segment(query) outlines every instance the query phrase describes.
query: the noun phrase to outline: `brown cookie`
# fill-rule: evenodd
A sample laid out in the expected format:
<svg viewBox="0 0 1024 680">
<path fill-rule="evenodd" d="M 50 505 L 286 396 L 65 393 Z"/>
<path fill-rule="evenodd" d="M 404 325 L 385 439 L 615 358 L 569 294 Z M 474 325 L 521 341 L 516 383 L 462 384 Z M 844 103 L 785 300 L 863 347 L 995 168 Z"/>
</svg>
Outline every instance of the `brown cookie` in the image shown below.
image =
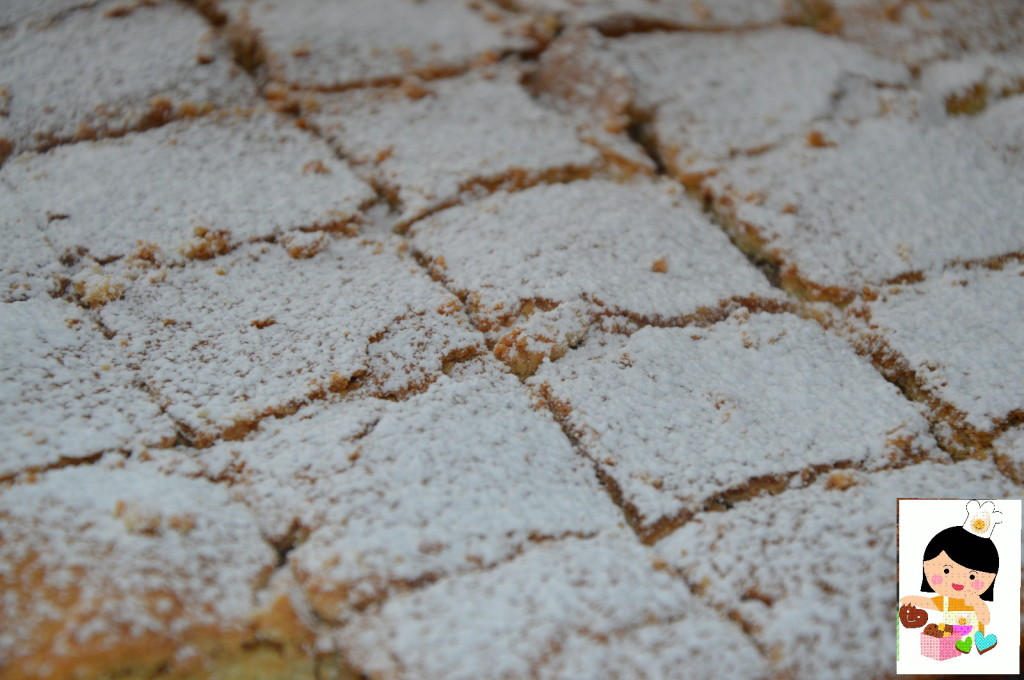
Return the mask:
<svg viewBox="0 0 1024 680">
<path fill-rule="evenodd" d="M 909 604 L 905 604 L 900 607 L 899 614 L 900 621 L 903 626 L 907 628 L 918 628 L 925 625 L 928 620 L 928 615 L 926 611 Z M 928 629 L 924 630 L 927 634 Z"/>
</svg>

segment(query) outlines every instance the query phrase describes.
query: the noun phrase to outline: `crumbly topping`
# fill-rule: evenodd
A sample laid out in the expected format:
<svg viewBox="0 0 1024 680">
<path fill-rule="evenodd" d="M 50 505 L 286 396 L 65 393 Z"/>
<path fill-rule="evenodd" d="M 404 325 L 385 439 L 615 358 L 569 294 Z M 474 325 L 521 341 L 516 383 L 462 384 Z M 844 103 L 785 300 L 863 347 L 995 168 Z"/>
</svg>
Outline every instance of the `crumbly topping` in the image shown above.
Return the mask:
<svg viewBox="0 0 1024 680">
<path fill-rule="evenodd" d="M 865 283 L 882 283 L 912 272 L 938 267 L 950 261 L 986 258 L 1024 250 L 1024 231 L 1017 227 L 1024 210 L 1024 192 L 1019 191 L 1024 175 L 1004 160 L 1006 156 L 983 143 L 972 119 L 955 119 L 932 125 L 895 118 L 865 120 L 858 125 L 820 125 L 816 130 L 820 144 L 801 139 L 757 157 L 739 161 L 703 184 L 734 232 L 753 231 L 762 242 L 761 251 L 782 265 L 784 275 L 795 275 L 811 286 L 856 291 Z"/>
<path fill-rule="evenodd" d="M 112 140 L 69 145 L 7 164 L 0 173 L 0 180 L 13 187 L 22 202 L 30 206 L 50 241 L 60 250 L 76 254 L 85 251 L 101 263 L 121 257 L 150 264 L 208 258 L 225 252 L 238 243 L 271 237 L 293 229 L 343 229 L 360 215 L 359 208 L 375 199 L 374 192 L 351 172 L 345 163 L 336 159 L 328 145 L 277 114 L 266 112 L 244 116 L 210 116 Z M 317 173 L 306 169 L 317 162 Z"/>
<path fill-rule="evenodd" d="M 650 183 L 621 184 L 604 181 L 589 181 L 540 187 L 513 194 L 501 193 L 466 206 L 449 209 L 415 225 L 411 240 L 414 249 L 431 262 L 435 274 L 467 301 L 475 322 L 495 340 L 510 345 L 507 361 L 536 350 L 543 357 L 552 346 L 580 343 L 590 322 L 602 316 L 628 317 L 654 324 L 681 324 L 724 317 L 740 298 L 753 305 L 779 299 L 762 275 L 745 260 L 721 232 L 674 185 Z M 661 258 L 664 262 L 664 272 L 651 266 Z"/>
<path fill-rule="evenodd" d="M 878 672 L 879 657 L 894 658 L 893 629 L 897 598 L 895 516 L 897 498 L 945 496 L 956 498 L 1004 498 L 1019 495 L 1019 490 L 997 473 L 991 462 L 970 461 L 952 466 L 929 462 L 897 470 L 858 475 L 855 485 L 830 490 L 827 478 L 809 488 L 789 491 L 774 497 L 755 499 L 725 512 L 702 513 L 654 548 L 670 566 L 681 569 L 690 583 L 715 605 L 735 614 L 752 630 L 753 637 L 775 661 L 775 669 L 787 677 L 858 679 Z"/>
<path fill-rule="evenodd" d="M 737 663 L 714 664 L 730 677 L 756 677 L 763 661 L 735 625 L 725 621 L 696 599 L 680 580 L 653 566 L 650 551 L 640 546 L 633 536 L 614 531 L 588 540 L 572 538 L 531 547 L 522 556 L 490 570 L 445 580 L 407 595 L 392 598 L 377 611 L 353 619 L 340 635 L 337 644 L 364 673 L 391 678 L 447 677 L 456 680 L 489 677 L 530 677 L 550 658 L 563 654 L 563 661 L 572 664 L 584 646 L 598 646 L 598 641 L 610 638 L 609 647 L 617 645 L 621 631 L 676 620 L 685 621 L 696 630 L 716 636 L 716 644 L 709 649 L 701 636 L 680 641 L 697 661 L 728 648 Z"/>
<path fill-rule="evenodd" d="M 1024 92 L 1024 55 L 983 53 L 965 57 L 961 59 L 935 62 L 924 68 L 921 77 L 921 88 L 950 115 L 973 115 L 979 113 L 995 102 L 1003 98 Z"/>
<path fill-rule="evenodd" d="M 446 362 L 477 352 L 481 341 L 466 322 L 456 299 L 426 277 L 414 263 L 394 254 L 395 243 L 357 242 L 353 239 L 334 239 L 318 255 L 294 260 L 282 246 L 261 243 L 244 246 L 214 262 L 197 261 L 133 283 L 121 299 L 106 304 L 99 314 L 131 360 L 139 365 L 139 378 L 157 395 L 171 416 L 188 429 L 195 443 L 207 443 L 221 434 L 237 439 L 264 415 L 289 413 L 310 399 L 364 385 L 370 394 L 397 395 L 424 387 L 441 374 Z"/>
<path fill-rule="evenodd" d="M 519 35 L 506 31 L 500 22 L 489 21 L 484 14 L 473 11 L 464 0 L 349 0 L 342 2 L 327 0 L 223 0 L 219 6 L 228 13 L 232 30 L 256 46 L 255 60 L 264 62 L 270 78 L 298 87 L 317 89 L 335 89 L 396 81 L 407 75 L 448 75 L 463 70 L 476 62 L 492 62 L 506 52 L 528 49 L 533 43 Z"/>
<path fill-rule="evenodd" d="M 0 305 L 0 435 L 5 443 L 0 453 L 0 478 L 114 450 L 137 451 L 150 446 L 169 446 L 176 437 L 172 423 L 142 389 L 134 385 L 135 374 L 128 369 L 116 343 L 107 339 L 80 307 L 58 300 L 43 298 Z"/>
<path fill-rule="evenodd" d="M 317 97 L 317 107 L 306 115 L 363 175 L 402 204 L 401 224 L 406 224 L 426 213 L 452 203 L 476 191 L 488 191 L 498 187 L 518 188 L 542 181 L 567 179 L 592 173 L 599 165 L 598 152 L 578 140 L 570 120 L 535 103 L 517 82 L 520 72 L 516 69 L 501 69 L 495 74 L 473 74 L 422 84 L 414 97 L 397 88 L 358 90 Z"/>
<path fill-rule="evenodd" d="M 19 26 L 0 40 L 0 54 L 4 64 L 0 79 L 0 90 L 7 91 L 6 115 L 0 116 L 0 137 L 13 142 L 16 151 L 46 147 L 60 141 L 94 138 L 162 124 L 177 117 L 198 115 L 216 107 L 251 105 L 256 90 L 250 79 L 231 63 L 230 55 L 200 15 L 176 2 L 166 2 L 139 7 L 125 16 L 110 16 L 108 2 L 91 9 L 71 12 L 51 24 Z"/>
<path fill-rule="evenodd" d="M 88 650 L 116 650 L 135 641 L 148 642 L 151 653 L 167 655 L 168 649 L 212 646 L 210 632 L 239 632 L 256 605 L 254 594 L 265 583 L 277 560 L 274 552 L 261 538 L 256 524 L 245 506 L 230 501 L 225 490 L 203 480 L 174 479 L 136 465 L 117 470 L 99 465 L 51 471 L 35 481 L 15 484 L 0 494 L 0 523 L 5 541 L 0 542 L 0 621 L 0 660 L 16 664 L 24 656 L 26 676 L 47 675 L 47 665 L 63 663 L 63 658 L 89 660 Z"/>
<path fill-rule="evenodd" d="M 901 464 L 936 451 L 927 423 L 918 410 L 838 338 L 827 334 L 816 324 L 788 314 L 739 313 L 709 328 L 643 328 L 628 338 L 613 336 L 588 344 L 556 362 L 543 365 L 529 382 L 561 416 L 564 424 L 618 492 L 642 535 L 652 536 L 717 499 L 748 496 L 785 485 L 791 476 L 843 463 L 871 470 Z"/>
</svg>

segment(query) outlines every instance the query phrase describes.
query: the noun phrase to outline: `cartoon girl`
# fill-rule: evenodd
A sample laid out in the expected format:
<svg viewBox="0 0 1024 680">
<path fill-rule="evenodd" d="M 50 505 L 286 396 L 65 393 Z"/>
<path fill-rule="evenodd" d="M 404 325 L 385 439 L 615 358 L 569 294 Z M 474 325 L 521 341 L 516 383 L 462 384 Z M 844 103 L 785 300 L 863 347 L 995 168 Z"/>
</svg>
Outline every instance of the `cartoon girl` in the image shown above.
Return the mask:
<svg viewBox="0 0 1024 680">
<path fill-rule="evenodd" d="M 984 653 L 996 646 L 995 635 L 984 635 L 985 626 L 990 623 L 990 612 L 986 602 L 992 602 L 994 595 L 994 583 L 999 567 L 998 553 L 991 537 L 994 526 L 1002 521 L 1000 512 L 995 511 L 995 503 L 972 500 L 967 505 L 968 517 L 962 526 L 954 526 L 941 531 L 931 539 L 924 551 L 922 591 L 937 593 L 936 597 L 906 596 L 899 603 L 942 612 L 944 625 L 953 626 L 959 637 L 973 633 L 978 653 Z"/>
</svg>

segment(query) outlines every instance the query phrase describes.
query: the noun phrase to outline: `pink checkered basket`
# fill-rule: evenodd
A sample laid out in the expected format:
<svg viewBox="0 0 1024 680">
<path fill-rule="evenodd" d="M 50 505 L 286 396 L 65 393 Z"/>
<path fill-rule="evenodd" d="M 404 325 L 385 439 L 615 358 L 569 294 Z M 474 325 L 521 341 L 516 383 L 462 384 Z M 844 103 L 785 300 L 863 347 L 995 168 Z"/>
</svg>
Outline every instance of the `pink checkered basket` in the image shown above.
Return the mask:
<svg viewBox="0 0 1024 680">
<path fill-rule="evenodd" d="M 955 643 L 962 638 L 954 635 L 939 638 L 921 633 L 921 652 L 923 656 L 937 660 L 944 660 L 958 656 L 962 653 L 956 649 Z"/>
</svg>

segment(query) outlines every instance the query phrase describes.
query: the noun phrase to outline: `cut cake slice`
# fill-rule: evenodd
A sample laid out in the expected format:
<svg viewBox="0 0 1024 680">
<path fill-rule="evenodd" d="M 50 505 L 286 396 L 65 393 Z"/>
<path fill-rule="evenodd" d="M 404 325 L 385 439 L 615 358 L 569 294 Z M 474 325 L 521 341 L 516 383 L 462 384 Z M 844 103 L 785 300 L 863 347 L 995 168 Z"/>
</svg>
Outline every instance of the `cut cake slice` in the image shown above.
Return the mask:
<svg viewBox="0 0 1024 680">
<path fill-rule="evenodd" d="M 491 63 L 510 52 L 528 51 L 536 46 L 533 41 L 497 21 L 488 20 L 487 13 L 474 11 L 464 0 L 221 0 L 218 7 L 227 14 L 228 30 L 233 36 L 238 59 L 249 68 L 262 68 L 269 80 L 294 88 L 333 90 L 397 83 L 410 74 L 426 78 L 449 76 L 466 70 L 473 65 Z"/>
<path fill-rule="evenodd" d="M 214 262 L 197 261 L 183 267 L 164 269 L 133 284 L 121 298 L 102 307 L 100 318 L 139 369 L 139 376 L 196 445 L 205 446 L 220 436 L 239 439 L 264 416 L 289 413 L 310 400 L 364 386 L 370 395 L 399 397 L 426 387 L 451 364 L 482 350 L 481 337 L 471 329 L 456 298 L 428 279 L 414 264 L 395 253 L 396 243 L 359 242 L 322 236 L 318 254 L 296 260 L 280 245 L 262 243 L 245 246 Z"/>
<path fill-rule="evenodd" d="M 0 437 L 5 442 L 0 452 L 0 480 L 18 473 L 95 458 L 107 451 L 139 452 L 148 447 L 172 446 L 177 436 L 173 423 L 135 382 L 135 376 L 125 361 L 123 349 L 103 335 L 100 329 L 78 306 L 59 300 L 44 298 L 0 304 Z"/>
<path fill-rule="evenodd" d="M 1012 258 L 996 271 L 985 267 L 952 268 L 918 283 L 870 289 L 848 309 L 848 317 L 859 351 L 870 357 L 880 371 L 912 397 L 927 404 L 937 425 L 941 443 L 957 455 L 983 455 L 1001 431 L 1024 421 L 1024 366 L 1019 359 L 1024 353 L 1024 264 Z"/>
<path fill-rule="evenodd" d="M 925 463 L 871 474 L 839 470 L 808 488 L 788 491 L 775 497 L 756 499 L 725 512 L 701 513 L 654 548 L 670 567 L 680 570 L 703 597 L 741 623 L 771 659 L 774 676 L 800 680 L 828 677 L 843 680 L 878 677 L 882 668 L 890 668 L 896 653 L 893 635 L 897 609 L 896 498 L 929 498 L 938 495 L 956 498 L 1004 498 L 1019 495 L 1019 490 L 997 472 L 991 462 L 970 461 L 957 464 Z M 1016 564 L 1006 567 L 1011 577 L 1016 576 Z"/>
<path fill-rule="evenodd" d="M 597 464 L 599 473 L 643 539 L 654 541 L 704 508 L 729 507 L 733 502 L 807 482 L 820 473 L 843 467 L 876 469 L 899 466 L 930 456 L 942 456 L 928 430 L 929 424 L 919 411 L 839 338 L 827 334 L 816 323 L 788 314 L 749 313 L 743 309 L 710 328 L 643 328 L 629 337 L 607 336 L 544 366 L 528 382 L 543 398 L 581 450 Z"/>
<path fill-rule="evenodd" d="M 990 133 L 981 127 L 985 121 L 970 118 L 949 120 L 935 124 L 894 118 L 867 119 L 855 125 L 819 124 L 804 137 L 763 155 L 738 161 L 703 183 L 703 191 L 736 243 L 753 256 L 773 263 L 779 268 L 782 286 L 802 297 L 848 303 L 864 285 L 913 280 L 926 271 L 951 262 L 983 260 L 1024 252 L 1024 191 L 1024 167 L 1011 165 L 1008 153 L 983 142 Z"/>
<path fill-rule="evenodd" d="M 13 160 L 0 171 L 0 181 L 12 187 L 23 204 L 32 207 L 35 218 L 54 247 L 75 259 L 86 254 L 99 264 L 121 259 L 149 264 L 176 263 L 219 256 L 241 243 L 272 238 L 296 229 L 354 232 L 361 217 L 360 209 L 375 201 L 374 191 L 355 176 L 345 163 L 336 159 L 329 146 L 280 115 L 264 111 L 247 115 L 213 115 L 115 139 L 62 146 L 47 153 Z"/>
<path fill-rule="evenodd" d="M 603 652 L 642 656 L 644 650 L 632 647 L 631 640 L 645 635 L 638 629 L 648 625 L 664 636 L 676 635 L 671 643 L 686 654 L 688 670 L 698 676 L 726 678 L 764 678 L 767 664 L 736 624 L 715 613 L 692 594 L 682 581 L 659 569 L 650 551 L 637 543 L 629 532 L 612 530 L 590 539 L 569 538 L 531 547 L 517 558 L 494 569 L 443 580 L 416 592 L 392 598 L 376 610 L 354 619 L 331 640 L 347 661 L 349 672 L 383 680 L 444 677 L 454 680 L 549 677 L 548 666 L 588 664 L 590 655 Z"/>
<path fill-rule="evenodd" d="M 311 675 L 312 623 L 288 591 L 286 579 L 274 578 L 277 553 L 261 538 L 255 520 L 243 505 L 231 502 L 225 490 L 204 480 L 175 479 L 130 463 L 122 468 L 101 464 L 59 470 L 13 484 L 0 495 L 0 629 L 0 674 L 12 680 L 46 677 L 258 677 L 282 680 Z"/>
<path fill-rule="evenodd" d="M 881 85 L 904 85 L 909 79 L 906 68 L 877 58 L 856 45 L 797 27 L 738 33 L 644 33 L 613 40 L 567 32 L 550 49 L 569 53 L 542 59 L 537 88 L 542 95 L 573 100 L 605 99 L 604 88 L 619 95 L 612 103 L 639 129 L 634 131 L 672 174 L 689 186 L 695 186 L 700 178 L 715 172 L 734 157 L 761 152 L 803 132 L 809 122 L 832 115 L 837 97 L 855 80 Z M 589 63 L 584 80 L 573 77 L 580 69 L 565 66 Z M 594 114 L 607 119 L 609 109 L 599 106 Z"/>
<path fill-rule="evenodd" d="M 243 467 L 243 498 L 252 497 L 261 514 L 317 513 L 323 520 L 305 524 L 314 530 L 290 555 L 290 564 L 316 612 L 329 620 L 346 620 L 372 603 L 456 574 L 494 567 L 533 545 L 568 536 L 590 536 L 621 521 L 621 514 L 601 487 L 590 462 L 576 454 L 548 413 L 533 411 L 524 389 L 507 373 L 498 380 L 472 379 L 456 382 L 445 377 L 422 394 L 386 408 L 366 435 L 326 450 L 302 445 L 291 460 L 270 461 L 268 453 L 280 454 L 279 442 L 267 438 L 260 458 L 258 445 L 243 449 L 236 462 Z M 298 499 L 288 487 L 315 474 L 317 479 L 303 484 L 310 508 L 297 508 Z"/>
<path fill-rule="evenodd" d="M 597 151 L 577 139 L 574 125 L 568 119 L 535 103 L 517 81 L 522 72 L 508 67 L 489 74 L 471 73 L 460 77 L 394 88 L 363 89 L 317 96 L 315 107 L 304 114 L 365 178 L 402 208 L 396 228 L 402 229 L 423 216 L 476 194 L 501 189 L 519 189 L 541 182 L 563 181 L 588 176 L 603 166 Z"/>
<path fill-rule="evenodd" d="M 58 143 L 98 138 L 161 125 L 175 118 L 197 116 L 213 109 L 255 105 L 256 88 L 250 78 L 233 64 L 229 52 L 201 15 L 177 2 L 139 3 L 128 9 L 120 2 L 103 2 L 95 7 L 65 13 L 50 23 L 18 25 L 0 34 L 0 142 L 0 163 L 6 154 L 50 147 Z"/>
<path fill-rule="evenodd" d="M 415 252 L 467 305 L 476 326 L 487 334 L 497 355 L 522 377 L 531 374 L 544 359 L 555 359 L 583 340 L 591 323 L 608 317 L 628 326 L 707 324 L 723 318 L 736 308 L 782 309 L 786 303 L 758 270 L 749 264 L 676 184 L 645 182 L 625 184 L 597 180 L 538 187 L 514 194 L 500 193 L 475 203 L 446 210 L 416 224 L 410 239 Z"/>
</svg>

